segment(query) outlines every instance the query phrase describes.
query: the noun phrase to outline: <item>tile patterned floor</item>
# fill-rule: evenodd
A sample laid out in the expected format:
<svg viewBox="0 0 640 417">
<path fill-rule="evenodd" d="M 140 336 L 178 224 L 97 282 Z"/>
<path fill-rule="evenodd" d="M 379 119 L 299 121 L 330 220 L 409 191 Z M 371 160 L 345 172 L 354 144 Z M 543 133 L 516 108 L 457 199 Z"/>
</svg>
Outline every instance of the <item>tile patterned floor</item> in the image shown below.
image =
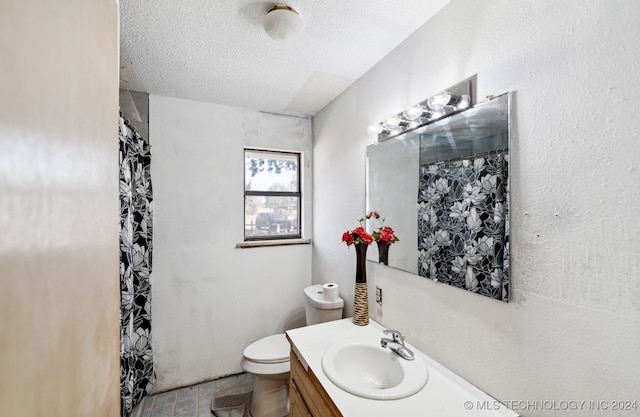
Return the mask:
<svg viewBox="0 0 640 417">
<path fill-rule="evenodd" d="M 212 417 L 211 404 L 213 399 L 224 396 L 249 392 L 253 390 L 255 377 L 245 372 L 192 386 L 162 393 L 146 397 L 140 405 L 143 411 L 140 416 L 145 417 Z"/>
</svg>

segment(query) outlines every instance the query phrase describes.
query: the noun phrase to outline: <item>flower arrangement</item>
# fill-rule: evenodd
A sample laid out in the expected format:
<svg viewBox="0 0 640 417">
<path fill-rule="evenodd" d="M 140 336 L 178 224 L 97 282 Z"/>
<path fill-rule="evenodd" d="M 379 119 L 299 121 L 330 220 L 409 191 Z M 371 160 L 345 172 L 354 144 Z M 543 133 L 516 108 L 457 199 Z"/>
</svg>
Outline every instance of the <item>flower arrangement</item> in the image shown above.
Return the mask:
<svg viewBox="0 0 640 417">
<path fill-rule="evenodd" d="M 352 230 L 344 232 L 342 236 L 342 241 L 346 243 L 348 247 L 353 244 L 364 244 L 369 245 L 374 241 L 373 237 L 366 231 L 362 225 L 363 218 L 359 220 L 361 225 L 357 227 Z"/>
<path fill-rule="evenodd" d="M 368 245 L 375 241 L 382 244 L 392 244 L 400 240 L 395 235 L 395 231 L 390 227 L 384 225 L 385 219 L 380 216 L 378 212 L 374 211 L 369 211 L 365 217 L 358 219 L 359 226 L 351 230 L 344 232 L 341 239 L 349 246 L 353 244 L 364 244 Z M 371 219 L 372 217 L 379 221 L 380 227 L 370 234 L 365 229 L 362 225 L 365 220 Z"/>
<path fill-rule="evenodd" d="M 366 219 L 371 219 L 372 217 L 379 221 L 380 227 L 374 231 L 371 235 L 374 240 L 379 243 L 384 244 L 392 244 L 400 240 L 396 237 L 394 230 L 390 227 L 384 225 L 385 219 L 380 216 L 378 212 L 374 211 L 371 211 L 365 215 Z M 365 219 L 361 219 L 362 222 Z"/>
</svg>

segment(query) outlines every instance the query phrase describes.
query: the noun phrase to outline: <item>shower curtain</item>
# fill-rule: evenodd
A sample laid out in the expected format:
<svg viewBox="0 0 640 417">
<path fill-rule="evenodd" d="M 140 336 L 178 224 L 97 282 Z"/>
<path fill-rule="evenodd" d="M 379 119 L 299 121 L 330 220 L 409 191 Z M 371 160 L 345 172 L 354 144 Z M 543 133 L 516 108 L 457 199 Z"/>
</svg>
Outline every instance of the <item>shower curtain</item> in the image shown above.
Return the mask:
<svg viewBox="0 0 640 417">
<path fill-rule="evenodd" d="M 133 408 L 146 395 L 150 392 L 155 380 L 155 372 L 152 359 L 150 302 L 151 290 L 149 280 L 152 262 L 152 220 L 153 204 L 150 171 L 151 148 L 133 128 L 121 112 L 119 121 L 120 163 L 120 274 L 121 304 L 121 416 L 129 417 Z"/>
<path fill-rule="evenodd" d="M 508 302 L 509 269 L 508 156 L 506 152 L 493 152 L 490 156 L 424 165 L 421 168 L 420 186 L 418 198 L 418 225 L 419 275 L 433 279 L 496 299 Z"/>
</svg>

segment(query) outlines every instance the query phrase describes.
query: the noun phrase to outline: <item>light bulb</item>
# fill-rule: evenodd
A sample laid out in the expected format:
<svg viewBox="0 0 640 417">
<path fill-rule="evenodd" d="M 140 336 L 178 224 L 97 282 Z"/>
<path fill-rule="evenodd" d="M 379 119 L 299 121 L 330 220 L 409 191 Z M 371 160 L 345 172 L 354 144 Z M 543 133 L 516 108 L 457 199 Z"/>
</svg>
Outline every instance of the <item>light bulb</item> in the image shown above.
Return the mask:
<svg viewBox="0 0 640 417">
<path fill-rule="evenodd" d="M 383 121 L 383 126 L 388 129 L 391 130 L 399 126 L 400 122 L 400 118 L 396 116 L 392 116 Z"/>
<path fill-rule="evenodd" d="M 369 126 L 367 130 L 369 135 L 376 135 L 382 132 L 382 128 L 381 124 L 375 124 L 377 125 L 373 125 Z"/>
<path fill-rule="evenodd" d="M 428 107 L 434 110 L 440 110 L 444 108 L 448 104 L 451 99 L 451 94 L 446 91 L 441 91 L 428 98 L 427 103 Z"/>
<path fill-rule="evenodd" d="M 405 109 L 403 112 L 403 116 L 409 121 L 412 121 L 416 119 L 421 116 L 424 110 L 422 106 L 418 105 L 414 105 Z"/>
</svg>

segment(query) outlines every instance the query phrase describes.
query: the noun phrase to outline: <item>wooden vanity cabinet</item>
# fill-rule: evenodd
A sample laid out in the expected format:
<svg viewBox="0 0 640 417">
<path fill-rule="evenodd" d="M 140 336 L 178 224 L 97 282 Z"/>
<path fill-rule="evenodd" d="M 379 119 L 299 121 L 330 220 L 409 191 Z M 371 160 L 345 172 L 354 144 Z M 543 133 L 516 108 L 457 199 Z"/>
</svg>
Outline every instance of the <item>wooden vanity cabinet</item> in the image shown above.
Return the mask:
<svg viewBox="0 0 640 417">
<path fill-rule="evenodd" d="M 291 370 L 290 375 L 290 417 L 342 417 L 342 415 L 324 389 L 311 369 L 305 370 L 298 358 L 296 354 L 292 351 L 290 355 Z"/>
</svg>

